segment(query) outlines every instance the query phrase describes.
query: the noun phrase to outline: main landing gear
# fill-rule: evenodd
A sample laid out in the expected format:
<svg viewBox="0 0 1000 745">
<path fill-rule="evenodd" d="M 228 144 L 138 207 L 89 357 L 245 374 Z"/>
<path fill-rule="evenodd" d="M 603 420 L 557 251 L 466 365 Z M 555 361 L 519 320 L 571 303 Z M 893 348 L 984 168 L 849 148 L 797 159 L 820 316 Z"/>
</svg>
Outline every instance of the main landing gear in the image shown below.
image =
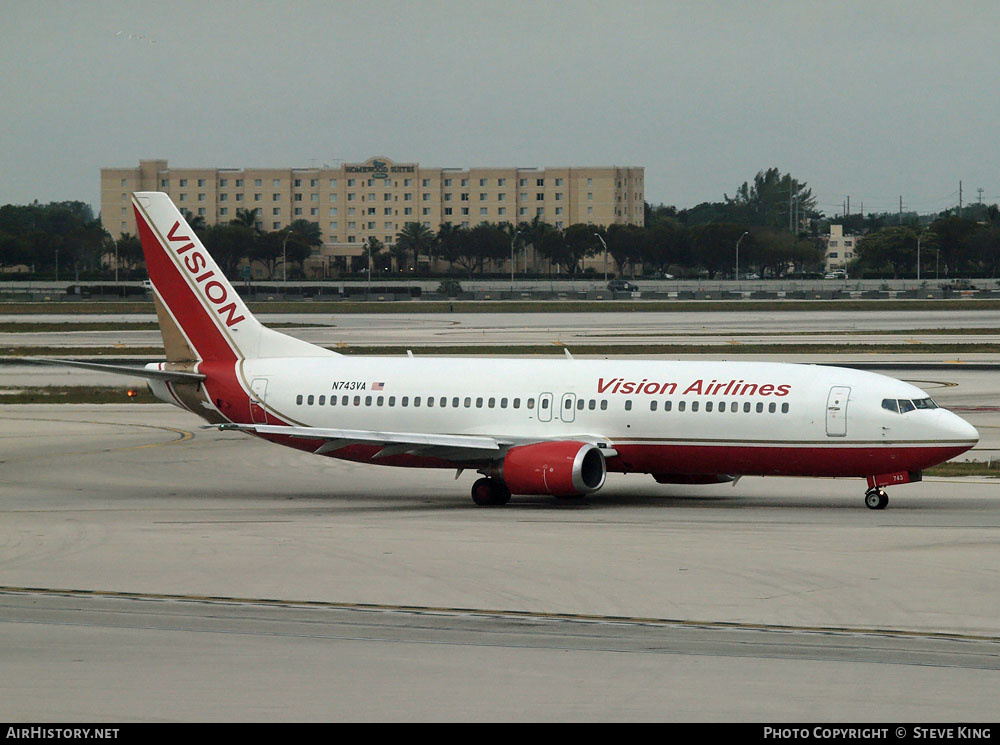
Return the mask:
<svg viewBox="0 0 1000 745">
<path fill-rule="evenodd" d="M 888 495 L 881 487 L 872 487 L 866 492 L 865 499 L 865 504 L 869 509 L 878 510 L 884 509 L 888 503 Z"/>
<path fill-rule="evenodd" d="M 471 492 L 472 498 L 476 505 L 481 506 L 502 506 L 507 504 L 511 498 L 511 493 L 504 482 L 498 479 L 488 478 L 484 477 L 479 479 L 473 484 Z"/>
</svg>

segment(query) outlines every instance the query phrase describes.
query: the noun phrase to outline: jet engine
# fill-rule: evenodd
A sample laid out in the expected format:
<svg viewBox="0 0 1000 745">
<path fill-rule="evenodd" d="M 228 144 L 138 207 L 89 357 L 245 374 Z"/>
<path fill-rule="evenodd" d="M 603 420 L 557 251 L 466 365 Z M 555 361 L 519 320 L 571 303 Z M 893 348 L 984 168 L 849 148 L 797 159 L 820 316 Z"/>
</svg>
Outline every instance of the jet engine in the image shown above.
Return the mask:
<svg viewBox="0 0 1000 745">
<path fill-rule="evenodd" d="M 502 462 L 494 466 L 489 475 L 502 480 L 513 494 L 533 495 L 576 496 L 593 492 L 604 486 L 607 470 L 604 454 L 596 445 L 577 441 L 554 441 L 514 447 L 509 450 Z"/>
</svg>

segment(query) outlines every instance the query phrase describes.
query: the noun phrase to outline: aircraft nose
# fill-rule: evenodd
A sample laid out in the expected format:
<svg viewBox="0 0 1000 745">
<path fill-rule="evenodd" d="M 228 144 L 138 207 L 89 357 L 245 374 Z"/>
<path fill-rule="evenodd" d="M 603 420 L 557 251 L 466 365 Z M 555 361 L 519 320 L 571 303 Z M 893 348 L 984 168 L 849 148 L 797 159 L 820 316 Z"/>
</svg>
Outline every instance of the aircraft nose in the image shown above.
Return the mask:
<svg viewBox="0 0 1000 745">
<path fill-rule="evenodd" d="M 948 439 L 958 440 L 966 443 L 971 447 L 978 443 L 980 436 L 975 427 L 959 416 L 949 411 L 945 410 L 940 413 L 946 415 L 942 419 L 941 423 Z"/>
</svg>

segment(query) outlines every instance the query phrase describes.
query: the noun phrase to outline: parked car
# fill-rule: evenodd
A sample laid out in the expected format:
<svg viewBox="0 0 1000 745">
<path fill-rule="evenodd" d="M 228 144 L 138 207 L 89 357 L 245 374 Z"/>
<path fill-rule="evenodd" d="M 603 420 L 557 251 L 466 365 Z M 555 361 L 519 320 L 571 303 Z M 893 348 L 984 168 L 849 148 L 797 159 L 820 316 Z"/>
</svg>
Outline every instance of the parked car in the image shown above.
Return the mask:
<svg viewBox="0 0 1000 745">
<path fill-rule="evenodd" d="M 639 291 L 639 287 L 633 283 L 620 279 L 616 279 L 608 282 L 607 289 L 613 292 L 634 292 Z"/>
<path fill-rule="evenodd" d="M 845 270 L 834 270 L 829 272 L 824 275 L 824 279 L 840 279 L 845 280 L 849 278 Z"/>
</svg>

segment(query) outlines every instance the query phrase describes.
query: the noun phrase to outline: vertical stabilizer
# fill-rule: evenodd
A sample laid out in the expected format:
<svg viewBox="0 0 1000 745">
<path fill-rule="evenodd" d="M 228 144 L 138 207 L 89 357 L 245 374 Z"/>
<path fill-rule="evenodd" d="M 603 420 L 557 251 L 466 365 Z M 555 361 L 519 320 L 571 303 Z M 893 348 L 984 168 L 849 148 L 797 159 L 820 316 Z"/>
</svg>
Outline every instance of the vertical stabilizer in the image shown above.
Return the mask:
<svg viewBox="0 0 1000 745">
<path fill-rule="evenodd" d="M 146 263 L 153 289 L 168 362 L 213 361 L 231 361 L 259 357 L 329 356 L 336 353 L 266 328 L 258 322 L 168 196 L 159 192 L 136 192 L 132 200 Z"/>
</svg>

